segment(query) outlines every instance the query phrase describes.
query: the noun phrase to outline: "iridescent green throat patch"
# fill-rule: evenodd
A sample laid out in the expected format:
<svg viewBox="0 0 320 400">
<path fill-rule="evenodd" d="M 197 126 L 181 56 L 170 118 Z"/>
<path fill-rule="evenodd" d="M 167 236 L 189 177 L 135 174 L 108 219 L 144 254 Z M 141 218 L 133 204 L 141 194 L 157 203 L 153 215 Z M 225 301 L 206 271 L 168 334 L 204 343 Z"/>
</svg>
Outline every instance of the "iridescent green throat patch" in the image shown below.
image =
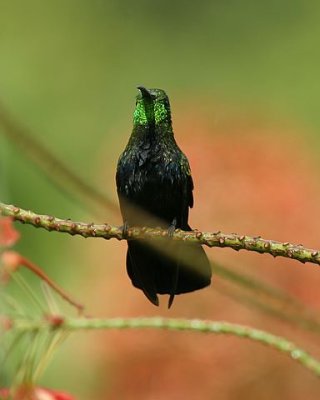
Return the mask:
<svg viewBox="0 0 320 400">
<path fill-rule="evenodd" d="M 168 98 L 163 90 L 157 89 L 150 89 L 149 91 L 152 97 L 144 97 L 141 92 L 137 97 L 136 106 L 133 117 L 134 125 L 145 125 L 154 123 L 159 124 L 165 122 L 171 122 L 171 115 L 170 106 Z"/>
</svg>

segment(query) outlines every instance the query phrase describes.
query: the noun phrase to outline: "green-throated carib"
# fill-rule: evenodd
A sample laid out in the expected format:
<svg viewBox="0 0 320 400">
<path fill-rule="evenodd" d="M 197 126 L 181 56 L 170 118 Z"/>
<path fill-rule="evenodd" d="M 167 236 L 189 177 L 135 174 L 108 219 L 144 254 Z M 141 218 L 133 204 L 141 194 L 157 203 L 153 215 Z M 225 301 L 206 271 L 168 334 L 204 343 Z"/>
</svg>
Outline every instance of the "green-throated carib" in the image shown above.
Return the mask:
<svg viewBox="0 0 320 400">
<path fill-rule="evenodd" d="M 173 133 L 169 100 L 165 92 L 159 89 L 149 89 L 139 86 L 139 93 L 136 99 L 136 105 L 133 118 L 133 130 L 128 143 L 118 162 L 116 178 L 117 189 L 124 226 L 140 226 L 168 228 L 169 237 L 176 227 L 190 232 L 188 221 L 188 213 L 193 204 L 193 183 L 188 160 L 176 143 Z M 165 252 L 150 246 L 141 240 L 129 240 L 126 263 L 128 274 L 134 286 L 142 290 L 146 296 L 153 304 L 159 305 L 158 294 L 169 294 L 169 308 L 172 303 L 175 295 L 201 289 L 210 284 L 211 278 L 211 270 L 209 261 L 203 249 L 199 244 L 174 241 L 170 239 L 165 243 Z"/>
</svg>

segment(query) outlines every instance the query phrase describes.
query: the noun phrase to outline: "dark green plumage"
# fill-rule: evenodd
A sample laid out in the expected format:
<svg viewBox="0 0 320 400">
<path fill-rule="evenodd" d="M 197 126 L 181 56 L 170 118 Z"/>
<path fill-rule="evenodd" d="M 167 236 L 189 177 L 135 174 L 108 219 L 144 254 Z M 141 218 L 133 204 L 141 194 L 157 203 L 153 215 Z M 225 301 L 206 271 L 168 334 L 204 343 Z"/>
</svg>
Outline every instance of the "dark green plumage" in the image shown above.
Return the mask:
<svg viewBox="0 0 320 400">
<path fill-rule="evenodd" d="M 169 100 L 164 91 L 157 89 L 147 89 L 139 87 L 140 92 L 137 99 L 134 115 L 134 125 L 132 133 L 126 148 L 120 157 L 118 163 L 116 177 L 117 188 L 122 215 L 125 225 L 132 226 L 160 226 L 171 231 L 175 228 L 190 231 L 188 223 L 188 211 L 193 205 L 193 183 L 187 158 L 178 147 L 175 141 L 172 128 Z M 128 241 L 127 264 L 127 272 L 134 286 L 143 290 L 148 299 L 155 305 L 159 304 L 157 294 L 170 294 L 169 307 L 172 303 L 175 295 L 200 289 L 210 284 L 211 278 L 211 270 L 209 261 L 204 251 L 200 245 L 169 241 L 165 246 L 176 258 L 171 258 L 149 246 L 142 241 Z M 157 217 L 156 223 L 152 217 Z M 187 266 L 184 258 L 188 260 Z"/>
</svg>

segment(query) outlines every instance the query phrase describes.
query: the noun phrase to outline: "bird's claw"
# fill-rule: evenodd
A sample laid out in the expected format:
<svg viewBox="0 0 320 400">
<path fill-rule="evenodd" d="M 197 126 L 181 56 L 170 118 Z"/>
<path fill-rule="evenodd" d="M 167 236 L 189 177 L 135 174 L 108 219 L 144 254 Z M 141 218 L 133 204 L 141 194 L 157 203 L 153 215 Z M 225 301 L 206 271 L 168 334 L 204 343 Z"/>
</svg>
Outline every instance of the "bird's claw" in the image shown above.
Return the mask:
<svg viewBox="0 0 320 400">
<path fill-rule="evenodd" d="M 171 237 L 172 237 L 176 229 L 177 222 L 176 218 L 174 218 L 169 227 L 167 231 L 168 232 L 168 236 Z"/>
<path fill-rule="evenodd" d="M 127 221 L 124 221 L 123 225 L 120 228 L 122 232 L 122 236 L 125 240 L 128 236 L 129 225 Z"/>
</svg>

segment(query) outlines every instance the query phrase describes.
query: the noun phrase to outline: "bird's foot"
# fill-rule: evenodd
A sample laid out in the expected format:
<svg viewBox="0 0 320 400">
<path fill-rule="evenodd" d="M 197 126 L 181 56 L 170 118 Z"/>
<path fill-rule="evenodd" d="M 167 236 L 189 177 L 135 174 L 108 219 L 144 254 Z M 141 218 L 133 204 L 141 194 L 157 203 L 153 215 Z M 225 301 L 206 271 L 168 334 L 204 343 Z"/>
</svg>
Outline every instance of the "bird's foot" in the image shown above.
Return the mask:
<svg viewBox="0 0 320 400">
<path fill-rule="evenodd" d="M 167 231 L 168 232 L 168 236 L 171 237 L 172 237 L 176 229 L 177 222 L 176 218 L 174 218 L 169 227 Z"/>
<path fill-rule="evenodd" d="M 124 239 L 128 238 L 128 235 L 129 225 L 127 221 L 124 221 L 124 222 L 122 226 L 120 226 L 120 228 L 122 232 L 122 236 Z"/>
</svg>

